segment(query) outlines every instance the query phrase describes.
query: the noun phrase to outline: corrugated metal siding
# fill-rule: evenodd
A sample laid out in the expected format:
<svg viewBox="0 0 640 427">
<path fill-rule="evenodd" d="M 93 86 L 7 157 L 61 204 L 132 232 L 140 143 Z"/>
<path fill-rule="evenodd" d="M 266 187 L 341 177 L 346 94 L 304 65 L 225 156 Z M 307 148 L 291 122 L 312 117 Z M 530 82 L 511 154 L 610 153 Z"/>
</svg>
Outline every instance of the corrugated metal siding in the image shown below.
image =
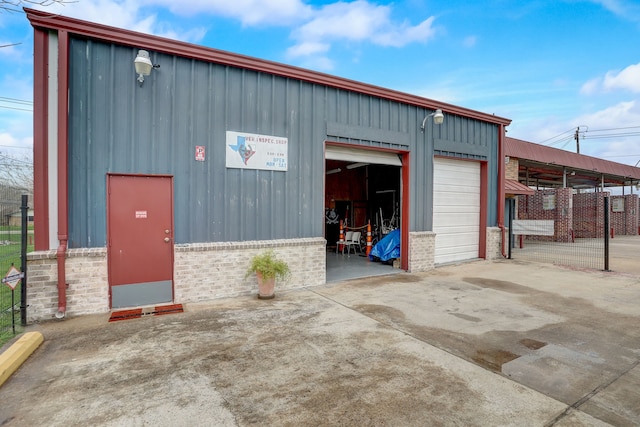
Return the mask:
<svg viewBox="0 0 640 427">
<path fill-rule="evenodd" d="M 106 173 L 168 174 L 174 176 L 175 243 L 258 240 L 322 236 L 324 215 L 324 173 L 323 144 L 326 139 L 360 145 L 411 151 L 411 230 L 429 230 L 431 226 L 433 140 L 452 153 L 464 153 L 478 149 L 490 160 L 490 171 L 495 172 L 497 125 L 451 115 L 438 130 L 431 122 L 424 133 L 420 132 L 421 121 L 429 111 L 413 106 L 344 90 L 243 69 L 151 52 L 152 61 L 161 65 L 139 88 L 132 68 L 137 49 L 80 39 L 71 39 L 69 145 L 70 167 L 70 247 L 101 247 L 106 245 Z M 225 168 L 226 130 L 288 137 L 288 172 L 229 169 Z M 328 122 L 342 124 L 357 134 L 358 129 L 367 129 L 366 139 L 326 134 Z M 195 162 L 196 145 L 206 146 L 206 162 Z M 397 143 L 385 140 L 394 133 L 406 135 Z M 370 129 L 378 130 L 386 136 L 379 142 Z"/>
</svg>

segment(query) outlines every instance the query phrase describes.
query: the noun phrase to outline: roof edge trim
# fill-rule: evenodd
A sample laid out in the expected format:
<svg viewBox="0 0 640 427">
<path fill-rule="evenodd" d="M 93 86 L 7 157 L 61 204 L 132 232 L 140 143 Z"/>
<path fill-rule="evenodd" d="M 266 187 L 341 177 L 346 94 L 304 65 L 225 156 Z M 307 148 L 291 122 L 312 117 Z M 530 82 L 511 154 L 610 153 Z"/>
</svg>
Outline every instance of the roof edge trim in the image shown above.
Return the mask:
<svg viewBox="0 0 640 427">
<path fill-rule="evenodd" d="M 427 98 L 310 70 L 229 52 L 147 34 L 49 13 L 27 8 L 23 8 L 31 24 L 35 28 L 66 31 L 70 33 L 86 37 L 154 51 L 237 67 L 276 75 L 361 93 L 433 110 L 440 109 L 444 112 L 496 124 L 509 125 L 512 121 L 506 118 L 437 101 Z"/>
</svg>

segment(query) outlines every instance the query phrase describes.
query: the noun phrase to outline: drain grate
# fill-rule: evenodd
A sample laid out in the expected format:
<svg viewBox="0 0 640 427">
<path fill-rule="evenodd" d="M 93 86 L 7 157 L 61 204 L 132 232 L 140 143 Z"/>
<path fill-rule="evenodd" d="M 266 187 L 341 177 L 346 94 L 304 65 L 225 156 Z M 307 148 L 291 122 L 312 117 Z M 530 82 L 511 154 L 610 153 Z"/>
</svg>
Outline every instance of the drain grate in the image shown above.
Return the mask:
<svg viewBox="0 0 640 427">
<path fill-rule="evenodd" d="M 164 315 L 184 312 L 182 304 L 173 304 L 171 305 L 167 305 L 134 309 L 124 310 L 112 312 L 108 322 L 113 322 L 123 320 L 137 319 L 144 316 L 159 315 Z"/>
</svg>

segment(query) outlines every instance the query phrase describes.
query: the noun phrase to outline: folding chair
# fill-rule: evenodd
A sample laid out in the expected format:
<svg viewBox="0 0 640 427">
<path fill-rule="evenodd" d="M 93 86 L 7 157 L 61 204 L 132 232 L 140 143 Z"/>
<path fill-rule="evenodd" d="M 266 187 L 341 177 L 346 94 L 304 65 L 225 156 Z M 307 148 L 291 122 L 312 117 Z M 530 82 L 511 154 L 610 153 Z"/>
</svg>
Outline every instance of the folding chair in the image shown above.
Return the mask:
<svg viewBox="0 0 640 427">
<path fill-rule="evenodd" d="M 360 240 L 361 232 L 357 231 L 359 232 L 353 232 L 353 234 L 347 239 L 346 244 L 345 244 L 347 248 L 348 256 L 350 256 L 350 251 L 353 246 L 354 252 L 355 255 L 356 251 L 356 247 L 360 252 Z"/>
<path fill-rule="evenodd" d="M 339 249 L 341 244 L 342 246 L 342 252 L 344 255 L 344 251 L 346 244 L 347 246 L 347 242 L 351 239 L 354 232 L 352 231 L 347 231 L 344 236 L 344 240 L 338 240 L 336 243 L 336 254 L 338 254 Z"/>
</svg>

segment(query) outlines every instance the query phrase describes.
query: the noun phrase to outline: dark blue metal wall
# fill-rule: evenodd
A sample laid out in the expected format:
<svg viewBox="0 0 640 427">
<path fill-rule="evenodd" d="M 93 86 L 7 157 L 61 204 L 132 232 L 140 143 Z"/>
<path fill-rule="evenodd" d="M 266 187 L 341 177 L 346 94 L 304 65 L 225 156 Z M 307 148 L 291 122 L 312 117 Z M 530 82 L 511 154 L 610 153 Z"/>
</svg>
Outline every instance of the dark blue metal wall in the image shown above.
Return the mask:
<svg viewBox="0 0 640 427">
<path fill-rule="evenodd" d="M 106 173 L 167 174 L 174 176 L 175 243 L 240 241 L 322 236 L 324 215 L 324 140 L 410 151 L 411 189 L 411 231 L 431 230 L 432 160 L 434 154 L 488 160 L 490 178 L 489 225 L 496 224 L 497 176 L 497 125 L 448 114 L 443 125 L 436 126 L 429 120 L 424 133 L 419 130 L 422 120 L 430 111 L 414 106 L 307 82 L 180 57 L 151 53 L 152 61 L 162 66 L 146 78 L 142 88 L 138 85 L 132 64 L 138 49 L 81 39 L 72 39 L 70 49 L 69 162 L 70 202 L 69 211 L 69 247 L 102 247 L 106 245 Z M 226 130 L 288 137 L 288 172 L 230 169 L 225 168 Z M 195 161 L 195 146 L 206 146 L 206 162 Z"/>
</svg>

